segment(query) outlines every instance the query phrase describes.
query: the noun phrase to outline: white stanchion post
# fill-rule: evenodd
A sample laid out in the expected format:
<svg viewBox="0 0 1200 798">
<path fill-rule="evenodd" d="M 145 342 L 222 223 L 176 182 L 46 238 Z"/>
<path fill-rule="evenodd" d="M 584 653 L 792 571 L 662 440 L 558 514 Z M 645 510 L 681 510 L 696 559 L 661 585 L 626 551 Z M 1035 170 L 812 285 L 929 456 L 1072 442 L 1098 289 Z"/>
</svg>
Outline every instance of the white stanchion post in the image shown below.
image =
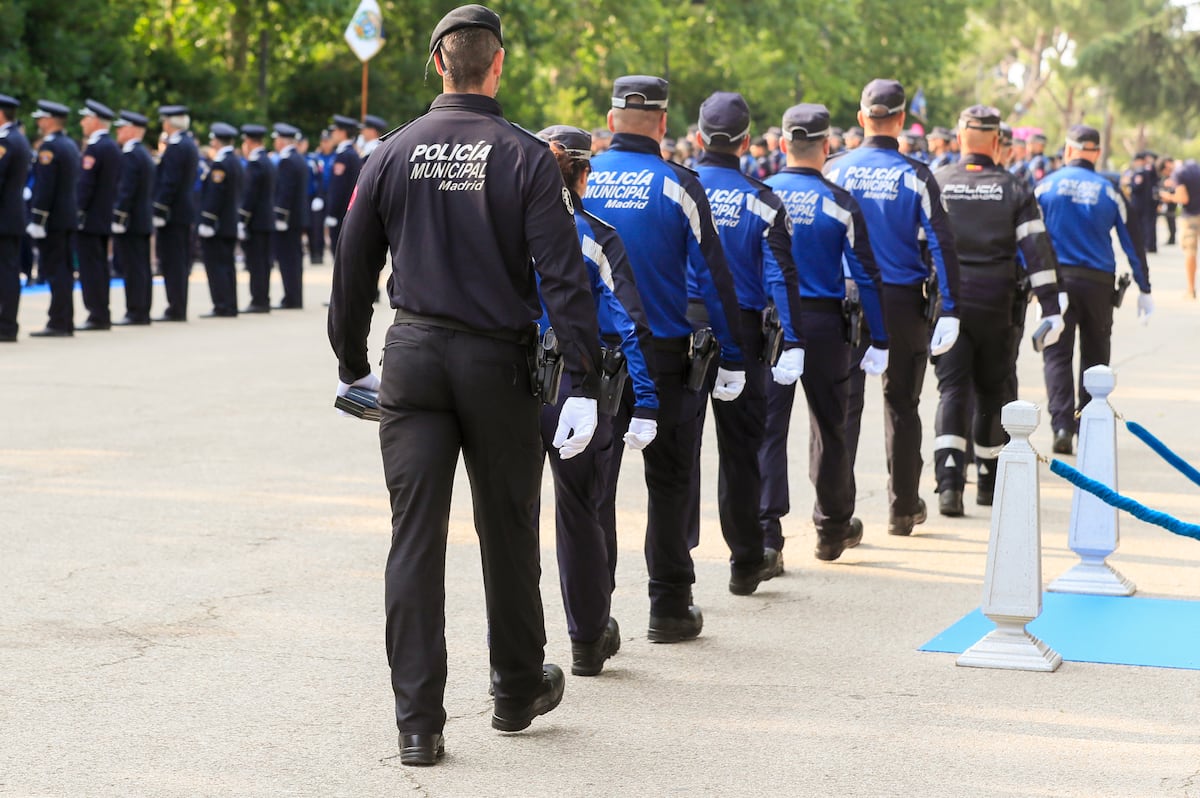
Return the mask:
<svg viewBox="0 0 1200 798">
<path fill-rule="evenodd" d="M 982 603 L 982 611 L 997 628 L 965 651 L 956 661 L 958 666 L 1041 671 L 1055 671 L 1062 662 L 1061 656 L 1026 630 L 1026 625 L 1040 615 L 1042 608 L 1039 476 L 1037 454 L 1028 440 L 1039 424 L 1039 408 L 1030 402 L 1015 401 L 1002 408 L 1002 423 L 1011 438 L 999 455 Z"/>
<path fill-rule="evenodd" d="M 1048 590 L 1067 593 L 1120 596 L 1130 596 L 1136 591 L 1135 585 L 1106 562 L 1106 558 L 1116 550 L 1119 544 L 1119 511 L 1086 491 L 1074 488 L 1068 539 L 1069 546 L 1082 560 L 1049 585 Z M 1086 369 L 1082 381 L 1092 398 L 1082 412 L 1079 427 L 1079 441 L 1078 470 L 1085 475 L 1117 491 L 1116 417 L 1107 399 L 1115 387 L 1115 374 L 1108 366 L 1099 365 Z"/>
</svg>

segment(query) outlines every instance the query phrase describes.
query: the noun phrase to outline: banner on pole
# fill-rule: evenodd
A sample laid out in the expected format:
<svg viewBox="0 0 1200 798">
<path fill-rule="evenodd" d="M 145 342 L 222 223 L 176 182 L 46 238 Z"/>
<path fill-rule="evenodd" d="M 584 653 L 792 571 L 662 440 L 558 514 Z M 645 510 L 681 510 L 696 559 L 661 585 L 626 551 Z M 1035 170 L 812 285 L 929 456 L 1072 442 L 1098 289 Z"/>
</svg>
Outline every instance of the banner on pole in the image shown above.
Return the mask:
<svg viewBox="0 0 1200 798">
<path fill-rule="evenodd" d="M 381 11 L 378 0 L 361 0 L 344 34 L 344 38 L 357 57 L 365 63 L 375 56 L 384 45 L 383 26 Z"/>
</svg>

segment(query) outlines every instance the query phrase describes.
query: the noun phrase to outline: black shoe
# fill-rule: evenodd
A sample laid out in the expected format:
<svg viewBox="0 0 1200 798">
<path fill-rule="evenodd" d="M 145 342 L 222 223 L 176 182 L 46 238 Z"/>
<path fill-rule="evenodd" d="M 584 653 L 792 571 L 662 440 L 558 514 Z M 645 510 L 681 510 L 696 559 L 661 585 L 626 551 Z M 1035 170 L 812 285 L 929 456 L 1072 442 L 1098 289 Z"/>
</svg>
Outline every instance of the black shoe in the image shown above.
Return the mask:
<svg viewBox="0 0 1200 798">
<path fill-rule="evenodd" d="M 1053 453 L 1070 455 L 1073 454 L 1073 433 L 1067 430 L 1059 430 L 1054 433 L 1054 438 L 1052 448 Z"/>
<path fill-rule="evenodd" d="M 562 670 L 557 665 L 547 664 L 543 666 L 543 678 L 540 688 L 533 699 L 524 703 L 517 703 L 507 699 L 495 699 L 491 724 L 494 729 L 507 732 L 516 732 L 527 728 L 535 717 L 549 713 L 561 703 L 565 686 L 565 677 Z"/>
<path fill-rule="evenodd" d="M 703 616 L 700 608 L 690 604 L 685 617 L 657 616 L 651 614 L 649 622 L 648 635 L 648 641 L 656 643 L 675 643 L 695 639 L 700 635 L 703 627 Z"/>
<path fill-rule="evenodd" d="M 80 325 L 75 328 L 76 331 L 107 331 L 111 329 L 112 325 L 111 323 L 97 323 L 89 320 Z"/>
<path fill-rule="evenodd" d="M 152 320 L 156 322 L 186 322 L 186 317 L 173 316 L 165 314 Z"/>
<path fill-rule="evenodd" d="M 0 343 L 15 343 L 18 339 L 16 333 L 9 335 L 0 335 Z"/>
<path fill-rule="evenodd" d="M 753 594 L 761 582 L 769 580 L 782 573 L 782 564 L 779 556 L 779 552 L 773 549 L 765 548 L 762 563 L 754 570 L 750 572 L 740 572 L 731 568 L 731 575 L 729 585 L 730 592 L 735 595 L 746 596 Z"/>
<path fill-rule="evenodd" d="M 219 311 L 213 310 L 213 311 L 206 313 L 200 315 L 200 318 L 236 318 L 238 314 L 237 311 Z"/>
<path fill-rule="evenodd" d="M 415 766 L 424 766 L 433 765 L 444 756 L 444 738 L 442 734 L 430 733 L 424 733 L 410 734 L 400 733 L 399 738 L 400 760 L 402 765 Z"/>
<path fill-rule="evenodd" d="M 976 504 L 980 506 L 992 506 L 994 493 L 992 489 L 986 489 L 982 486 L 977 490 Z"/>
<path fill-rule="evenodd" d="M 606 660 L 619 651 L 621 642 L 618 623 L 614 618 L 610 617 L 604 632 L 598 640 L 592 643 L 582 643 L 572 642 L 572 674 L 579 676 L 595 676 L 601 673 Z"/>
<path fill-rule="evenodd" d="M 277 310 L 281 310 L 294 309 L 299 310 L 303 309 L 303 306 L 299 304 L 289 303 L 281 303 L 272 307 Z"/>
<path fill-rule="evenodd" d="M 964 515 L 963 490 L 946 489 L 939 492 L 939 511 L 941 515 L 949 517 L 960 517 Z"/>
<path fill-rule="evenodd" d="M 270 307 L 263 305 L 256 305 L 252 304 L 242 309 L 241 313 L 248 314 L 266 314 L 270 312 Z"/>
<path fill-rule="evenodd" d="M 836 561 L 846 549 L 858 546 L 861 542 L 863 534 L 863 525 L 860 519 L 852 518 L 845 536 L 840 538 L 832 538 L 822 537 L 818 532 L 818 541 L 814 553 L 817 559 L 824 561 Z"/>
<path fill-rule="evenodd" d="M 149 318 L 143 319 L 134 319 L 127 317 L 123 318 L 123 319 L 113 322 L 113 326 L 148 326 L 152 323 Z"/>
<path fill-rule="evenodd" d="M 911 515 L 891 515 L 889 521 L 888 534 L 898 536 L 906 536 L 910 535 L 914 526 L 924 523 L 927 519 L 927 508 L 923 499 L 918 499 L 918 511 Z"/>
<path fill-rule="evenodd" d="M 47 337 L 73 337 L 73 332 L 69 330 L 63 330 L 47 326 L 46 328 L 36 331 L 30 333 L 30 337 L 40 338 Z"/>
</svg>

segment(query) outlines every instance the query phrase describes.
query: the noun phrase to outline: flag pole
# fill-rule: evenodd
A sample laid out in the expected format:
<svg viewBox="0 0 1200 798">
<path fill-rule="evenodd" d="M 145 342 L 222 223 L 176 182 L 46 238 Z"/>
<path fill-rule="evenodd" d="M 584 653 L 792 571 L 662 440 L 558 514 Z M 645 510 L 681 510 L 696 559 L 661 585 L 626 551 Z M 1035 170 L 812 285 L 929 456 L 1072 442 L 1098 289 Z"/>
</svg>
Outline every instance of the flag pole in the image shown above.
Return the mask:
<svg viewBox="0 0 1200 798">
<path fill-rule="evenodd" d="M 361 117 L 361 121 L 365 122 L 365 118 L 367 114 L 368 102 L 368 62 L 364 61 L 362 65 Z"/>
</svg>

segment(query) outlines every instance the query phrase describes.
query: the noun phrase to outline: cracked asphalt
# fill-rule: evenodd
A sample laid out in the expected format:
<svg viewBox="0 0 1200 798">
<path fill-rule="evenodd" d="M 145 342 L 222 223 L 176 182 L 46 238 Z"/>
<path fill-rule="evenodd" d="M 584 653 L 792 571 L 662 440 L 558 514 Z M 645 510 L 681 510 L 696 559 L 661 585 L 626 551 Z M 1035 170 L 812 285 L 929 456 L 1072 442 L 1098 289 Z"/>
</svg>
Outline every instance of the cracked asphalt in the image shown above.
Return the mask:
<svg viewBox="0 0 1200 798">
<path fill-rule="evenodd" d="M 832 565 L 814 560 L 806 422 L 792 424 L 793 512 L 787 522 L 786 573 L 749 597 L 732 597 L 715 505 L 715 444 L 706 438 L 702 542 L 697 554 L 696 599 L 705 612 L 704 636 L 690 644 L 654 647 L 644 639 L 648 608 L 641 545 L 645 503 L 640 456 L 627 454 L 620 492 L 621 557 L 613 609 L 625 636 L 620 652 L 598 679 L 569 678 L 563 706 L 519 735 L 491 731 L 483 594 L 465 476 L 460 473 L 451 518 L 447 595 L 449 659 L 447 754 L 440 767 L 419 770 L 400 767 L 383 644 L 382 572 L 390 525 L 374 426 L 336 417 L 331 406 L 336 375 L 321 306 L 331 272 L 328 266 L 307 270 L 308 309 L 232 320 L 195 318 L 209 307 L 203 271 L 194 270 L 190 323 L 81 334 L 70 340 L 29 340 L 24 334 L 43 325 L 48 296 L 27 296 L 21 306 L 22 339 L 0 356 L 0 796 L 554 796 L 647 795 L 1200 796 L 1200 694 L 1196 672 L 1067 663 L 1054 675 L 959 669 L 950 655 L 918 653 L 918 647 L 979 604 L 989 522 L 968 487 L 966 519 L 931 518 L 911 539 L 888 538 L 879 383 L 871 381 L 858 474 L 865 542 Z M 1200 307 L 1182 299 L 1182 256 L 1169 247 L 1151 261 L 1158 311 L 1148 328 L 1136 325 L 1132 301 L 1119 311 L 1114 338 L 1115 407 L 1200 464 L 1200 440 L 1191 421 L 1200 375 L 1195 353 Z M 1200 545 L 1124 517 L 1121 550 L 1110 560 L 1148 596 L 1200 599 Z M 1200 519 L 1196 489 L 1123 431 L 1119 436 L 1121 490 L 1188 521 Z M 1071 491 L 1043 470 L 1043 574 L 1047 583 L 1074 562 L 1065 542 Z M 569 664 L 569 647 L 557 585 L 547 473 L 543 527 L 543 590 L 548 628 L 547 661 Z M 1025 344 L 1020 367 L 1022 397 L 1044 404 L 1040 364 Z M 923 398 L 928 460 L 936 398 L 931 372 Z M 376 353 L 387 322 L 382 309 L 371 338 Z M 1034 444 L 1048 451 L 1051 436 L 1044 419 Z M 924 496 L 933 504 L 931 467 L 926 466 Z"/>
</svg>

